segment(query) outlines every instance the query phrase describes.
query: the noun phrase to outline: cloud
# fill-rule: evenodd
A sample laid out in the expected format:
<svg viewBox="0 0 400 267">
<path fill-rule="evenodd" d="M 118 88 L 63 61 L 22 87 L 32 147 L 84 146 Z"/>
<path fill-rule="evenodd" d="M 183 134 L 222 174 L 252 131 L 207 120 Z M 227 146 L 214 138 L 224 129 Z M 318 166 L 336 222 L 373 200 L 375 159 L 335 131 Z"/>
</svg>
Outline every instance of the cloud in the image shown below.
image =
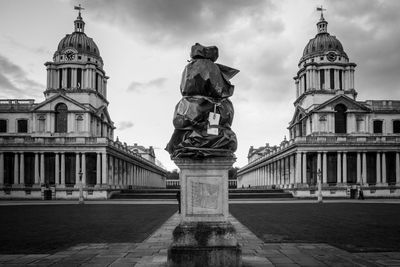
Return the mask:
<svg viewBox="0 0 400 267">
<path fill-rule="evenodd" d="M 167 79 L 162 77 L 147 81 L 149 82 L 142 82 L 132 81 L 128 87 L 127 91 L 136 92 L 141 92 L 144 90 L 151 88 L 159 89 L 162 88 L 165 83 Z"/>
<path fill-rule="evenodd" d="M 23 42 L 19 42 L 10 36 L 6 35 L 4 35 L 0 37 L 4 40 L 1 41 L 7 42 L 9 46 L 11 46 L 19 50 L 20 49 L 22 49 L 29 52 L 33 52 L 37 54 L 48 55 L 52 55 L 52 51 L 48 48 L 44 46 L 31 47 L 30 45 Z"/>
<path fill-rule="evenodd" d="M 26 97 L 31 97 L 37 92 L 43 90 L 45 86 L 31 79 L 27 78 L 27 73 L 19 66 L 13 63 L 8 59 L 0 54 L 0 85 L 1 97 L 11 98 Z"/>
<path fill-rule="evenodd" d="M 121 130 L 125 130 L 133 127 L 134 125 L 134 123 L 130 121 L 122 121 L 118 123 L 120 124 L 119 125 L 117 129 L 123 131 Z"/>
<path fill-rule="evenodd" d="M 398 74 L 400 67 L 400 27 L 395 26 L 400 24 L 400 18 L 398 10 L 400 10 L 400 1 L 358 1 L 336 1 L 332 2 L 333 16 L 337 30 L 337 34 L 350 58 L 350 60 L 358 64 L 356 71 L 356 88 L 363 99 L 396 97 L 400 97 L 400 79 Z"/>
<path fill-rule="evenodd" d="M 124 0 L 116 1 L 97 0 L 86 2 L 87 7 L 98 20 L 117 25 L 133 36 L 140 36 L 139 40 L 143 40 L 151 44 L 157 44 L 161 42 L 170 44 L 179 43 L 183 40 L 195 38 L 201 41 L 204 36 L 220 35 L 237 27 L 237 24 L 248 25 L 262 31 L 266 30 L 271 31 L 281 30 L 282 25 L 274 19 L 270 19 L 269 12 L 275 8 L 271 1 L 267 0 L 220 0 L 222 1 L 208 0 L 201 1 L 195 0 L 148 0 L 144 1 L 140 0 Z M 271 23 L 265 23 L 267 21 Z"/>
</svg>

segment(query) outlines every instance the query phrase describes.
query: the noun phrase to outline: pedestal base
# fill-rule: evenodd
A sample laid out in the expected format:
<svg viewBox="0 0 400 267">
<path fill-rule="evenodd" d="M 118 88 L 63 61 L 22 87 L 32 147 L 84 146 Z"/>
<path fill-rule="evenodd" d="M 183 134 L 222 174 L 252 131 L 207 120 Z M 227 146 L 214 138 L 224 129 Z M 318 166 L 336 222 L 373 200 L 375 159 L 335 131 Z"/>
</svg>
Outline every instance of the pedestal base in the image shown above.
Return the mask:
<svg viewBox="0 0 400 267">
<path fill-rule="evenodd" d="M 241 249 L 236 238 L 236 232 L 232 224 L 228 222 L 183 222 L 176 227 L 173 233 L 173 242 L 168 251 L 168 266 L 173 267 L 218 267 L 227 266 L 236 267 L 241 266 Z"/>
</svg>

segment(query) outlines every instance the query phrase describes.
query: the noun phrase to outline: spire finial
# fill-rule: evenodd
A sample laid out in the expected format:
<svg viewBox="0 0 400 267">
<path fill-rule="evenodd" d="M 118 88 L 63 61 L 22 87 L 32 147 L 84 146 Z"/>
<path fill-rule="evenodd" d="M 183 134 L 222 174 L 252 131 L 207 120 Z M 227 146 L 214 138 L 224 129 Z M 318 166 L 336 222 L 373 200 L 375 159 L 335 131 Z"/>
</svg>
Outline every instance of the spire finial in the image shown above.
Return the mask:
<svg viewBox="0 0 400 267">
<path fill-rule="evenodd" d="M 81 10 L 84 10 L 83 6 L 82 8 L 80 3 L 78 6 L 74 6 L 74 10 L 79 10 L 78 17 L 78 19 L 82 19 L 81 14 Z"/>
<path fill-rule="evenodd" d="M 323 13 L 323 11 L 326 11 L 326 9 L 324 9 L 322 5 L 318 7 L 317 6 L 316 11 L 320 11 L 321 13 L 321 20 L 320 18 L 321 21 L 324 20 Z"/>
<path fill-rule="evenodd" d="M 75 25 L 75 32 L 84 32 L 84 26 L 85 24 L 81 16 L 81 10 L 84 10 L 83 6 L 82 8 L 80 3 L 79 6 L 74 6 L 74 10 L 79 10 L 78 16 L 74 23 Z"/>
<path fill-rule="evenodd" d="M 324 9 L 322 5 L 318 7 L 317 6 L 316 11 L 321 11 L 321 17 L 318 23 L 317 22 L 317 27 L 318 33 L 327 33 L 327 26 L 328 22 L 324 19 L 323 12 L 324 11 L 326 11 L 326 9 Z"/>
</svg>

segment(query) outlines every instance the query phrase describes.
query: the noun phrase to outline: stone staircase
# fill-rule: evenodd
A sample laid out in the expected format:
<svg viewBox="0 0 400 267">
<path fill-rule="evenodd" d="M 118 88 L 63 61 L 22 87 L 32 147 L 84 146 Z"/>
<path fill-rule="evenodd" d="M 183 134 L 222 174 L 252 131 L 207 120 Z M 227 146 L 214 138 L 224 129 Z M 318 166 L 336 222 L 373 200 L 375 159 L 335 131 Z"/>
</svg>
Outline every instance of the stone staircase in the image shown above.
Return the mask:
<svg viewBox="0 0 400 267">
<path fill-rule="evenodd" d="M 131 189 L 129 190 L 122 190 L 112 195 L 110 199 L 132 199 L 153 200 L 172 199 L 176 199 L 176 195 L 179 189 Z M 229 199 L 288 199 L 293 198 L 292 194 L 281 189 L 229 189 Z"/>
</svg>

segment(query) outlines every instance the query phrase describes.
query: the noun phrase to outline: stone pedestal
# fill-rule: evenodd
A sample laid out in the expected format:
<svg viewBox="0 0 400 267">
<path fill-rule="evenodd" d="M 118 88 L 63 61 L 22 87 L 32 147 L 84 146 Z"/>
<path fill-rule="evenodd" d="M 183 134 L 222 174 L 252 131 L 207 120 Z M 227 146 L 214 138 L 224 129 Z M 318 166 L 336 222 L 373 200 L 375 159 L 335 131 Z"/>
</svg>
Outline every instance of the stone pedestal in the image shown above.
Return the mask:
<svg viewBox="0 0 400 267">
<path fill-rule="evenodd" d="M 226 220 L 229 214 L 228 205 L 228 170 L 235 161 L 233 158 L 216 158 L 201 160 L 186 159 L 174 159 L 175 164 L 180 168 L 181 200 L 181 222 L 175 229 L 173 233 L 173 242 L 168 251 L 168 266 L 183 266 L 187 267 L 194 266 L 240 266 L 241 262 L 241 250 L 236 238 L 236 232 L 232 224 Z"/>
</svg>

